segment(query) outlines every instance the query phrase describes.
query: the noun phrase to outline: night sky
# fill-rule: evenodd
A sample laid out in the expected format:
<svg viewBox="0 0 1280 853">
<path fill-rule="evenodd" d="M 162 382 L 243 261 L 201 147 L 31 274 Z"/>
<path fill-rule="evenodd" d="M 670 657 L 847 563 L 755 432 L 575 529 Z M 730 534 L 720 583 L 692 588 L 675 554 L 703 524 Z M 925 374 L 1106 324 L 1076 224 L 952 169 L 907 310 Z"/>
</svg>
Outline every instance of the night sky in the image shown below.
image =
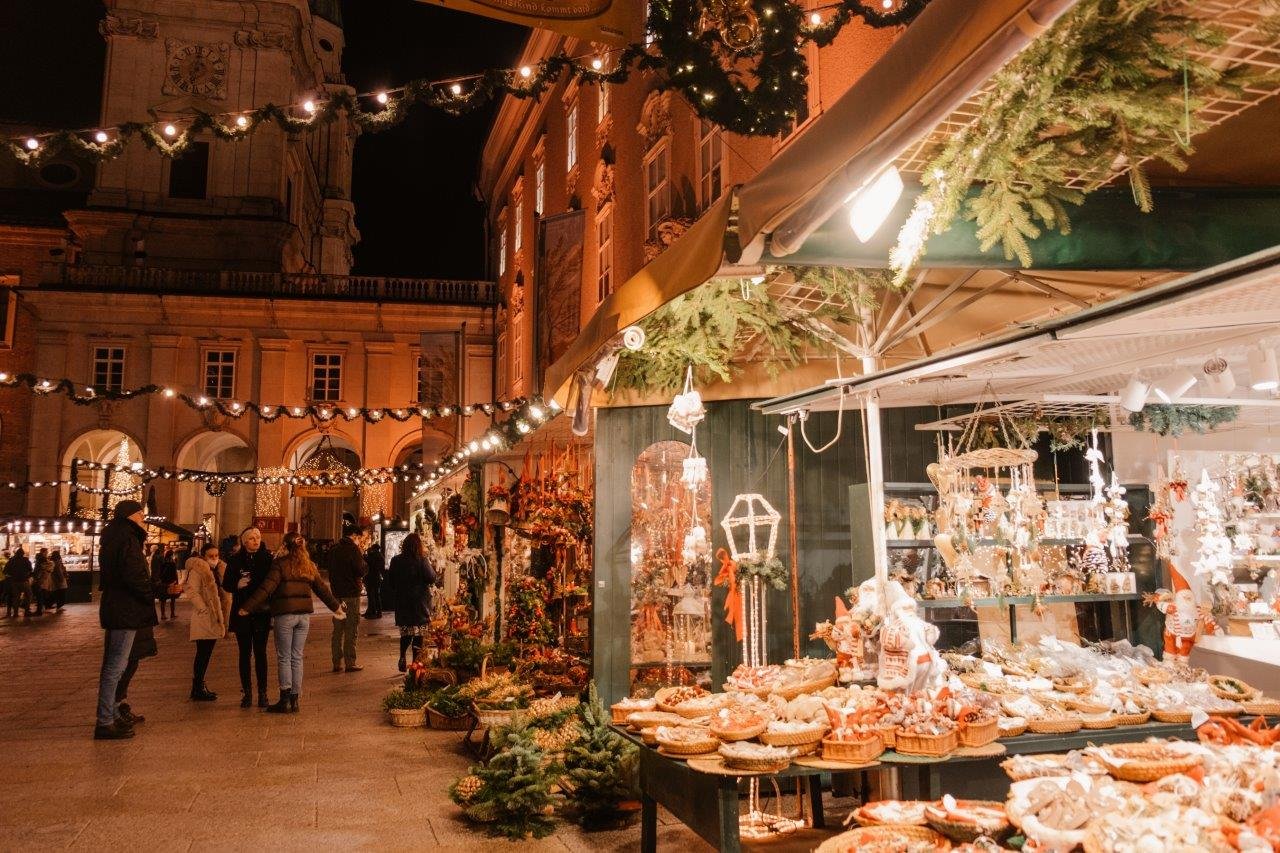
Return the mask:
<svg viewBox="0 0 1280 853">
<path fill-rule="evenodd" d="M 473 188 L 481 147 L 494 110 L 487 108 L 461 118 L 417 107 L 400 127 L 359 137 L 355 151 L 353 194 L 362 241 L 355 249 L 356 273 L 451 278 L 484 277 L 483 206 L 474 198 Z M 6 42 L 0 61 L 0 120 L 54 126 L 93 126 L 99 115 L 105 45 L 96 28 L 105 8 L 90 0 L 5 0 L 0 3 L 0 30 Z M 408 0 L 343 0 L 347 48 L 343 63 L 349 83 L 363 93 L 416 77 L 451 77 L 514 64 L 528 30 Z"/>
</svg>

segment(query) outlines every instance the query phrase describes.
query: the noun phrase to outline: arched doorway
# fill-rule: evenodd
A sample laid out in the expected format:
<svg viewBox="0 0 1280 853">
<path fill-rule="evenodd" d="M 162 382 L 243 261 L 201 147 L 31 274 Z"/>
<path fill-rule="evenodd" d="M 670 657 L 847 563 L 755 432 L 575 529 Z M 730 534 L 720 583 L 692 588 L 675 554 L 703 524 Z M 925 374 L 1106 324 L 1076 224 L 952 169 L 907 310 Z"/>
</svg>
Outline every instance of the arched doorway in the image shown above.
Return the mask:
<svg viewBox="0 0 1280 853">
<path fill-rule="evenodd" d="M 255 488 L 252 484 L 228 483 L 223 491 L 216 487 L 207 488 L 205 484 L 184 481 L 176 484 L 175 504 L 172 510 L 173 521 L 194 531 L 204 523 L 211 541 L 217 542 L 229 534 L 237 533 L 253 522 Z M 177 467 L 205 471 L 231 472 L 253 471 L 255 467 L 254 452 L 240 436 L 228 431 L 210 431 L 197 434 L 184 445 L 177 455 Z"/>
<path fill-rule="evenodd" d="M 64 452 L 62 460 L 63 470 L 70 471 L 73 460 L 77 459 L 106 464 L 115 464 L 125 469 L 136 463 L 144 463 L 144 451 L 131 437 L 116 429 L 95 429 L 84 433 L 72 440 Z M 82 517 L 101 517 L 104 499 L 110 506 L 122 499 L 129 497 L 141 500 L 143 492 L 141 486 L 135 494 L 108 496 L 81 491 L 76 497 L 77 509 Z M 77 483 L 94 488 L 105 488 L 109 483 L 107 470 L 88 470 L 81 468 L 76 475 Z M 138 482 L 136 478 L 127 477 L 122 473 L 115 475 L 114 489 L 126 488 Z M 70 488 L 62 489 L 61 505 L 70 508 Z"/>
<path fill-rule="evenodd" d="M 342 535 L 342 520 L 344 512 L 357 520 L 360 516 L 359 495 L 354 488 L 311 487 L 298 484 L 290 489 L 290 519 L 297 524 L 299 532 L 310 541 L 334 541 Z M 298 473 L 308 465 L 324 468 L 336 462 L 350 470 L 355 470 L 361 467 L 360 458 L 355 448 L 345 437 L 335 434 L 322 435 L 317 433 L 299 444 L 289 460 L 289 468 Z"/>
</svg>

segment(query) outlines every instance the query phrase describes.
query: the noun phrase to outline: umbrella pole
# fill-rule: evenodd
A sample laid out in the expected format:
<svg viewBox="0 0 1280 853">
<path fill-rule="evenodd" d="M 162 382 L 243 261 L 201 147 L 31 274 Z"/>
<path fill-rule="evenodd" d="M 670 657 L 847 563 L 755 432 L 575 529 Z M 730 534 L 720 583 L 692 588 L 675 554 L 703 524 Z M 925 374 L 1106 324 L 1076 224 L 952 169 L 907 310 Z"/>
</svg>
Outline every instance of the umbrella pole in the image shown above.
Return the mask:
<svg viewBox="0 0 1280 853">
<path fill-rule="evenodd" d="M 888 576 L 884 518 L 885 503 L 881 435 L 880 410 L 877 392 L 873 391 L 867 395 L 865 408 L 866 416 L 866 427 L 865 444 L 867 452 L 870 524 L 874 557 L 875 578 L 879 597 L 879 610 L 883 615 L 887 609 L 887 586 Z M 877 358 L 865 355 L 862 359 L 863 376 L 875 373 L 879 366 Z"/>
</svg>

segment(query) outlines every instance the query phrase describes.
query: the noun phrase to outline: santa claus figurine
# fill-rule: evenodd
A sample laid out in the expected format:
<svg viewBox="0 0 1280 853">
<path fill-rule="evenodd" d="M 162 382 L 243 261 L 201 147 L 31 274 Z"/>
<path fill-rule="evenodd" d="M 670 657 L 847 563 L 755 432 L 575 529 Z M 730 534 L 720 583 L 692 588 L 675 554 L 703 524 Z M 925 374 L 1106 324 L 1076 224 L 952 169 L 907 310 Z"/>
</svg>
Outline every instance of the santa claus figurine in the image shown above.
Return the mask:
<svg viewBox="0 0 1280 853">
<path fill-rule="evenodd" d="M 876 686 L 888 690 L 899 690 L 909 693 L 925 690 L 931 692 L 938 688 L 945 677 L 946 667 L 933 645 L 939 637 L 939 629 L 918 616 L 915 600 L 906 597 L 891 605 L 889 616 L 881 629 L 879 667 Z"/>
<path fill-rule="evenodd" d="M 1175 570 L 1171 570 L 1174 591 L 1160 590 L 1146 599 L 1165 615 L 1164 636 L 1164 657 L 1168 660 L 1186 662 L 1201 633 L 1215 633 L 1216 627 L 1208 607 L 1197 603 L 1194 594 L 1183 576 Z"/>
</svg>

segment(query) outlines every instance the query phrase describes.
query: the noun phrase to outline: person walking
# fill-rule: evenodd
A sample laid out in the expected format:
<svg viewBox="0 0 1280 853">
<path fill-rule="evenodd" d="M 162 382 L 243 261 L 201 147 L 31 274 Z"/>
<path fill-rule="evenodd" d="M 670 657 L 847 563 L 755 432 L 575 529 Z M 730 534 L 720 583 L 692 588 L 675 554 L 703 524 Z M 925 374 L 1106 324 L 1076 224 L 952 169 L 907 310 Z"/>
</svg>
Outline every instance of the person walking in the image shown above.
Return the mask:
<svg viewBox="0 0 1280 853">
<path fill-rule="evenodd" d="M 49 605 L 59 613 L 65 605 L 67 589 L 69 588 L 69 575 L 65 566 L 60 549 L 55 549 L 51 555 L 52 568 L 49 583 Z"/>
<path fill-rule="evenodd" d="M 349 528 L 346 535 L 332 546 L 328 554 L 329 583 L 333 592 L 346 607 L 347 618 L 341 620 L 334 618 L 331 642 L 332 672 L 342 672 L 344 663 L 346 672 L 356 672 L 364 668 L 356 662 L 356 643 L 360 609 L 361 582 L 367 571 L 367 566 L 362 553 L 367 542 L 368 528 L 356 525 Z"/>
<path fill-rule="evenodd" d="M 255 608 L 245 608 L 244 604 L 258 589 L 272 565 L 272 555 L 263 545 L 261 532 L 255 527 L 250 527 L 241 532 L 241 548 L 229 558 L 221 587 L 232 594 L 232 608 L 228 627 L 236 634 L 239 656 L 239 672 L 243 695 L 240 707 L 247 708 L 252 705 L 253 683 L 250 677 L 250 658 L 252 655 L 257 683 L 258 706 L 264 708 L 268 706 L 266 645 L 270 627 L 271 617 L 265 603 Z M 239 611 L 243 608 L 249 615 L 241 616 Z"/>
<path fill-rule="evenodd" d="M 43 615 L 47 604 L 50 580 L 52 573 L 52 565 L 47 547 L 41 547 L 37 553 L 31 583 L 31 596 L 35 603 L 37 616 Z"/>
<path fill-rule="evenodd" d="M 299 534 L 291 532 L 284 537 L 284 554 L 275 560 L 268 574 L 255 593 L 245 601 L 238 613 L 245 617 L 256 607 L 269 603 L 274 625 L 280 692 L 280 700 L 266 708 L 268 713 L 298 712 L 302 685 L 305 647 L 313 608 L 312 597 L 313 592 L 333 611 L 335 623 L 343 621 L 349 616 L 346 605 L 337 598 L 324 580 L 307 552 L 305 539 Z"/>
<path fill-rule="evenodd" d="M 412 645 L 415 660 L 423 647 L 422 632 L 430 617 L 430 589 L 438 578 L 426 555 L 424 544 L 419 534 L 411 533 L 403 540 L 400 553 L 392 558 L 388 572 L 387 585 L 393 597 L 395 621 L 400 633 L 399 672 L 407 671 L 406 653 Z"/>
<path fill-rule="evenodd" d="M 218 549 L 216 544 L 207 544 L 204 549 L 203 555 L 188 557 L 184 565 L 187 575 L 184 593 L 191 601 L 193 606 L 189 629 L 189 637 L 196 644 L 190 700 L 204 702 L 217 700 L 217 694 L 207 688 L 205 678 L 216 642 L 226 635 L 226 621 L 224 616 L 222 595 L 217 576 L 211 563 L 218 564 Z"/>
<path fill-rule="evenodd" d="M 99 542 L 100 588 L 100 623 L 104 631 L 104 647 L 98 694 L 95 739 L 121 739 L 134 737 L 134 728 L 117 718 L 116 689 L 127 666 L 137 630 L 157 625 L 153 591 L 143 552 L 145 512 L 141 504 L 133 500 L 121 500 L 114 508 L 113 519 L 104 530 Z"/>
<path fill-rule="evenodd" d="M 381 546 L 375 542 L 368 547 L 365 554 L 366 572 L 364 583 L 367 595 L 368 603 L 363 617 L 367 619 L 378 619 L 383 617 L 382 604 L 382 588 L 384 579 L 385 563 L 384 556 Z"/>
<path fill-rule="evenodd" d="M 9 615 L 16 618 L 19 609 L 23 610 L 24 617 L 31 615 L 30 609 L 31 581 L 33 570 L 31 562 L 25 554 L 23 548 L 19 547 L 6 565 L 6 572 L 9 582 L 9 591 L 10 595 L 8 610 Z"/>
<path fill-rule="evenodd" d="M 159 574 L 153 574 L 152 578 L 159 603 L 160 619 L 165 619 L 166 602 L 169 607 L 169 619 L 176 619 L 176 602 L 181 590 L 175 553 L 171 548 L 166 547 L 158 567 Z"/>
</svg>

